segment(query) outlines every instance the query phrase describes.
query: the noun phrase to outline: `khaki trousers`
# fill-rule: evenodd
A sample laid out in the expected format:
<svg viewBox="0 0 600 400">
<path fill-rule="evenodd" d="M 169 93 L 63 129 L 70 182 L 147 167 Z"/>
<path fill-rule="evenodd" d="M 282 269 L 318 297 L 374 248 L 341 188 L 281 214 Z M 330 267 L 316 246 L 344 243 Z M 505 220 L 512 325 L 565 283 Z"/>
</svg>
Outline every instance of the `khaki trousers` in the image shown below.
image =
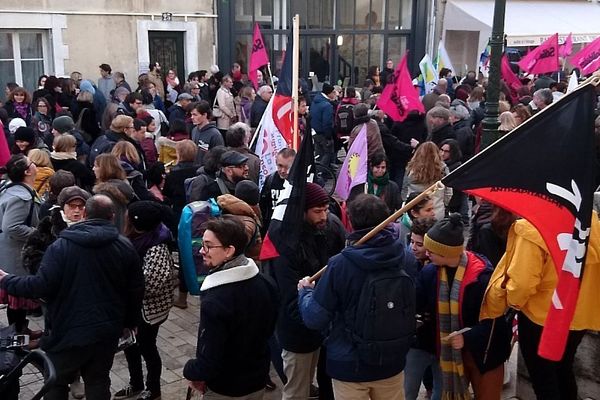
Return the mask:
<svg viewBox="0 0 600 400">
<path fill-rule="evenodd" d="M 306 400 L 309 396 L 310 392 L 310 388 L 315 372 L 319 357 L 320 349 L 309 353 L 295 353 L 282 349 L 282 355 L 284 372 L 287 378 L 287 382 L 284 386 L 282 393 L 282 400 Z"/>
<path fill-rule="evenodd" d="M 265 391 L 266 390 L 262 389 L 258 391 L 244 396 L 236 397 L 227 396 L 219 394 L 209 390 L 203 395 L 202 399 L 205 400 L 263 400 Z"/>
<path fill-rule="evenodd" d="M 346 382 L 332 379 L 335 400 L 404 400 L 404 375 L 401 371 L 400 373 L 389 378 L 368 382 Z"/>
</svg>

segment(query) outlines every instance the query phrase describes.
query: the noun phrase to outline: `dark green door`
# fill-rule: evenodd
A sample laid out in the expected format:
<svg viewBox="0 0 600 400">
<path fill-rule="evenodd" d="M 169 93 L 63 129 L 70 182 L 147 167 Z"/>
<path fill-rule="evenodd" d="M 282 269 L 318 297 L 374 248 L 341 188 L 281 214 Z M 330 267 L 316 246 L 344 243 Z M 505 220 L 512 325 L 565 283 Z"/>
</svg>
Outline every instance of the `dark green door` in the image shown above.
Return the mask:
<svg viewBox="0 0 600 400">
<path fill-rule="evenodd" d="M 156 61 L 162 66 L 162 73 L 165 77 L 169 69 L 175 70 L 179 79 L 182 83 L 186 81 L 187 77 L 185 74 L 184 55 L 184 32 L 158 31 L 149 31 L 148 35 L 149 37 L 150 63 Z"/>
</svg>

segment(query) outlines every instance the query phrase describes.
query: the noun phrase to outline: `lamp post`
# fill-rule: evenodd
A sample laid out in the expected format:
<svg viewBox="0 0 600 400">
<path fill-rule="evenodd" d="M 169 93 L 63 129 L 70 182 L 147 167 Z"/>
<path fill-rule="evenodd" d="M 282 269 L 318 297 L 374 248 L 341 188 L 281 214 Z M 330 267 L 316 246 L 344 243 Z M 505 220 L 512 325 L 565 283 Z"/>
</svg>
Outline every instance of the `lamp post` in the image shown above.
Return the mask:
<svg viewBox="0 0 600 400">
<path fill-rule="evenodd" d="M 482 149 L 488 146 L 498 139 L 498 128 L 500 80 L 500 67 L 503 50 L 504 40 L 504 25 L 506 0 L 495 0 L 493 25 L 492 28 L 492 34 L 490 42 L 491 51 L 488 84 L 486 91 L 486 101 L 485 116 L 482 122 L 483 128 L 481 147 Z"/>
</svg>

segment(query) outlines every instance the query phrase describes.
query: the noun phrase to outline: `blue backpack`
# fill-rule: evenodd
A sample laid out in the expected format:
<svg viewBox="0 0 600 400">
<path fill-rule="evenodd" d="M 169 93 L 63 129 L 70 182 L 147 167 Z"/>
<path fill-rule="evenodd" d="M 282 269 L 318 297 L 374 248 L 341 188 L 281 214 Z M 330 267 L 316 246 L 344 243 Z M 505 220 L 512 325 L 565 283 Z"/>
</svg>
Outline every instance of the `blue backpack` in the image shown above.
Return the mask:
<svg viewBox="0 0 600 400">
<path fill-rule="evenodd" d="M 186 284 L 190 294 L 195 295 L 199 295 L 201 285 L 204 279 L 208 274 L 208 269 L 204 265 L 202 257 L 200 253 L 203 243 L 202 239 L 204 231 L 203 224 L 210 219 L 221 215 L 221 211 L 215 199 L 210 199 L 207 201 L 199 201 L 193 202 L 185 206 L 182 212 L 178 227 L 178 243 L 182 269 Z"/>
</svg>

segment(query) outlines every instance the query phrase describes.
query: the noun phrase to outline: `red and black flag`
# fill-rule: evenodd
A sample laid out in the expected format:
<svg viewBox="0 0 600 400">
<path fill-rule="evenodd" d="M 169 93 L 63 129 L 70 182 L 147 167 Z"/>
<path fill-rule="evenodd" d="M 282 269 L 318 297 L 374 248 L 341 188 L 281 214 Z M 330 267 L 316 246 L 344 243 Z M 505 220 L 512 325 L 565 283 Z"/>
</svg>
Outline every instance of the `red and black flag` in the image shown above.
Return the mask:
<svg viewBox="0 0 600 400">
<path fill-rule="evenodd" d="M 530 221 L 540 232 L 556 266 L 559 280 L 545 324 L 538 351 L 539 355 L 550 360 L 560 360 L 564 352 L 570 324 L 573 318 L 577 301 L 590 230 L 596 166 L 594 139 L 594 86 L 588 83 L 565 96 L 496 142 L 442 180 L 444 184 L 480 197 L 506 209 Z"/>
<path fill-rule="evenodd" d="M 289 147 L 292 147 L 293 137 L 293 113 L 292 84 L 292 72 L 293 40 L 288 40 L 287 47 L 276 90 L 273 100 L 272 115 L 275 125 L 286 141 Z"/>
<path fill-rule="evenodd" d="M 314 165 L 314 152 L 312 139 L 311 135 L 305 135 L 288 176 L 284 183 L 284 189 L 281 193 L 273 212 L 272 218 L 261 248 L 260 259 L 264 261 L 283 255 L 290 257 L 296 252 L 301 228 L 304 217 L 305 193 L 307 178 L 312 172 Z"/>
</svg>

